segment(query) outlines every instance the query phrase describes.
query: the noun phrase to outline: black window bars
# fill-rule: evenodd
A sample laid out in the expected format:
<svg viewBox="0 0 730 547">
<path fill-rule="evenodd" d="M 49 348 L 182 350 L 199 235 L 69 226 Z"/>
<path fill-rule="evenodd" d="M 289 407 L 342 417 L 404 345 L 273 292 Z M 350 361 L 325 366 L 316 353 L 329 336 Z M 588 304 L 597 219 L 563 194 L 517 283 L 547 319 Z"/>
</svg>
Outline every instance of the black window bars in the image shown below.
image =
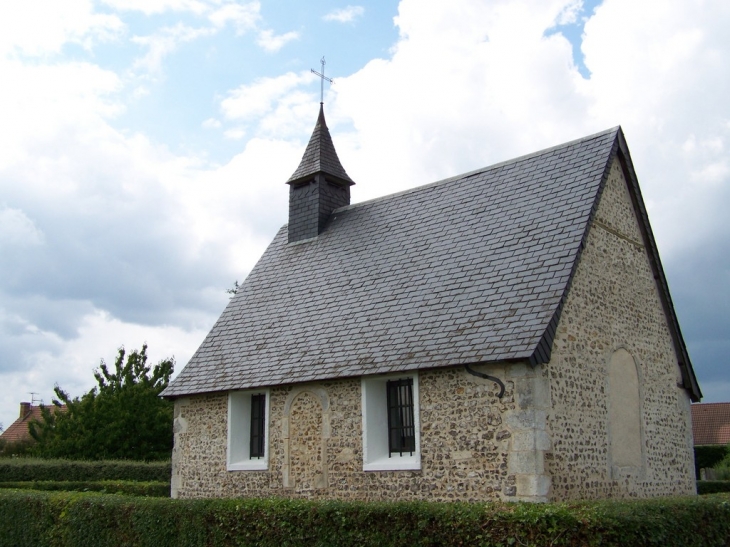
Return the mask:
<svg viewBox="0 0 730 547">
<path fill-rule="evenodd" d="M 251 396 L 251 415 L 250 438 L 250 448 L 249 455 L 250 459 L 259 458 L 263 458 L 265 454 L 265 422 L 266 394 L 256 394 Z"/>
<path fill-rule="evenodd" d="M 413 389 L 413 382 L 412 378 L 387 381 L 388 436 L 389 442 L 389 456 L 395 452 L 402 456 L 404 452 L 413 455 L 415 449 L 415 435 Z"/>
</svg>

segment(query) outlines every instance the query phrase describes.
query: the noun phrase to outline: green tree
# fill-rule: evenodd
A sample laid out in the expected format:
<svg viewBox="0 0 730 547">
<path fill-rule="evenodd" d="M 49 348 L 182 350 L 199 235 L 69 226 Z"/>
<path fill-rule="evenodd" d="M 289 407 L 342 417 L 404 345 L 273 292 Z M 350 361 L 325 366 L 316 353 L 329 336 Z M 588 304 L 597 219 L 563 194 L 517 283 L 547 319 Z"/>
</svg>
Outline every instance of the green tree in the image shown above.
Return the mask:
<svg viewBox="0 0 730 547">
<path fill-rule="evenodd" d="M 164 359 L 153 367 L 147 366 L 147 344 L 140 351 L 134 350 L 126 357 L 125 349 L 120 347 L 112 373 L 102 359 L 99 369 L 94 370 L 94 376 L 98 385 L 80 397 L 72 398 L 56 384 L 54 391 L 56 395 L 52 403 L 57 407 L 66 406 L 66 412 L 51 412 L 51 408 L 42 406 L 42 419 L 31 423 L 29 429 L 32 436 L 37 442 L 34 451 L 38 456 L 96 460 L 103 459 L 157 460 L 170 458 L 173 440 L 172 426 L 173 418 L 173 406 L 171 402 L 160 398 L 159 394 L 168 384 L 174 369 L 174 358 Z"/>
</svg>

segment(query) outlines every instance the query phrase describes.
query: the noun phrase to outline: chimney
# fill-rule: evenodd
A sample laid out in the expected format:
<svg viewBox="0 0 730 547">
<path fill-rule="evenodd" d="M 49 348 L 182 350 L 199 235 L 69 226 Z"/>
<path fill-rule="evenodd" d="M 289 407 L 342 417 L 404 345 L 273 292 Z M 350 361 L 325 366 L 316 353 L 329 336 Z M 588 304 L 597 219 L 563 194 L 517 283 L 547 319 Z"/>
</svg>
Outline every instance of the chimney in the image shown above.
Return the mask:
<svg viewBox="0 0 730 547">
<path fill-rule="evenodd" d="M 31 411 L 32 406 L 30 402 L 21 402 L 20 405 L 20 419 L 24 419 Z"/>
<path fill-rule="evenodd" d="M 334 210 L 350 204 L 350 186 L 355 185 L 340 163 L 325 121 L 322 102 L 316 125 L 299 166 L 287 182 L 290 186 L 288 241 L 290 243 L 316 237 L 322 232 L 330 215 Z"/>
</svg>

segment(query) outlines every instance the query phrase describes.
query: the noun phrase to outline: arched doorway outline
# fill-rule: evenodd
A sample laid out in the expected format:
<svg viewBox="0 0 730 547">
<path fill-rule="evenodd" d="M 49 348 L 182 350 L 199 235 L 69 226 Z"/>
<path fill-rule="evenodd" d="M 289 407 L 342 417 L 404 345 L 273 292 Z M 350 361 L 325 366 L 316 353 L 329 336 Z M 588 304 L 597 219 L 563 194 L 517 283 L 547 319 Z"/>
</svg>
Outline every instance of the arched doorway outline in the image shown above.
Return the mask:
<svg viewBox="0 0 730 547">
<path fill-rule="evenodd" d="M 321 466 L 318 473 L 321 479 L 315 488 L 326 488 L 328 483 L 327 442 L 331 435 L 331 417 L 329 396 L 326 389 L 320 385 L 305 385 L 294 387 L 288 394 L 284 405 L 281 428 L 283 447 L 282 482 L 284 488 L 294 488 L 296 484 L 291 474 L 291 444 L 290 427 L 292 406 L 298 397 L 307 393 L 312 395 L 320 404 L 322 415 L 321 446 Z"/>
</svg>

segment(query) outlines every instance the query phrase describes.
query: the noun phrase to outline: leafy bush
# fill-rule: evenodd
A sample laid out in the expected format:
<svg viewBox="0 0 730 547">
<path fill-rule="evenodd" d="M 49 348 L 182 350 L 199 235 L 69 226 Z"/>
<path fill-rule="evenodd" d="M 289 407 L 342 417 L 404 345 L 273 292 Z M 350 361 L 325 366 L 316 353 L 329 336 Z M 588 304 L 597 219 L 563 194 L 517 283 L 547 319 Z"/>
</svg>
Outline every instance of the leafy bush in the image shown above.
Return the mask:
<svg viewBox="0 0 730 547">
<path fill-rule="evenodd" d="M 59 491 L 96 492 L 114 494 L 123 494 L 139 496 L 170 497 L 170 482 L 113 481 L 24 481 L 22 482 L 0 482 L 0 488 L 48 491 Z"/>
<path fill-rule="evenodd" d="M 697 490 L 700 495 L 717 493 L 726 492 L 730 492 L 730 480 L 721 480 L 705 481 L 699 480 L 701 481 L 697 481 Z"/>
<path fill-rule="evenodd" d="M 721 445 L 702 445 L 694 447 L 695 457 L 695 463 L 696 479 L 700 479 L 700 468 L 712 468 L 719 463 L 730 454 L 730 451 L 727 446 Z"/>
<path fill-rule="evenodd" d="M 730 481 L 730 466 L 718 465 L 713 468 L 714 473 L 713 480 L 722 481 Z"/>
<path fill-rule="evenodd" d="M 13 442 L 8 442 L 4 440 L 0 440 L 0 458 L 5 458 L 31 455 L 35 443 L 31 440 L 21 440 Z"/>
<path fill-rule="evenodd" d="M 730 447 L 728 447 L 728 451 L 724 459 L 713 466 L 714 476 L 714 480 L 726 481 L 730 480 Z"/>
<path fill-rule="evenodd" d="M 169 482 L 171 477 L 171 462 L 148 462 L 116 461 L 112 460 L 102 461 L 45 460 L 41 459 L 18 458 L 0 460 L 0 482 L 41 481 L 95 481 L 108 480 Z"/>
<path fill-rule="evenodd" d="M 600 546 L 652 545 L 673 546 L 725 546 L 730 542 L 730 496 L 722 494 L 709 496 L 630 501 L 612 501 L 553 504 L 482 504 L 411 502 L 399 503 L 377 503 L 267 499 L 176 500 L 157 498 L 136 498 L 84 493 L 51 493 L 24 491 L 0 491 L 0 542 L 19 547 L 45 545 L 64 547 L 92 545 L 98 547 L 125 545 L 164 547 L 256 545 L 282 547 L 327 545 L 350 546 L 453 546 L 458 545 L 505 546 L 509 545 Z"/>
</svg>

